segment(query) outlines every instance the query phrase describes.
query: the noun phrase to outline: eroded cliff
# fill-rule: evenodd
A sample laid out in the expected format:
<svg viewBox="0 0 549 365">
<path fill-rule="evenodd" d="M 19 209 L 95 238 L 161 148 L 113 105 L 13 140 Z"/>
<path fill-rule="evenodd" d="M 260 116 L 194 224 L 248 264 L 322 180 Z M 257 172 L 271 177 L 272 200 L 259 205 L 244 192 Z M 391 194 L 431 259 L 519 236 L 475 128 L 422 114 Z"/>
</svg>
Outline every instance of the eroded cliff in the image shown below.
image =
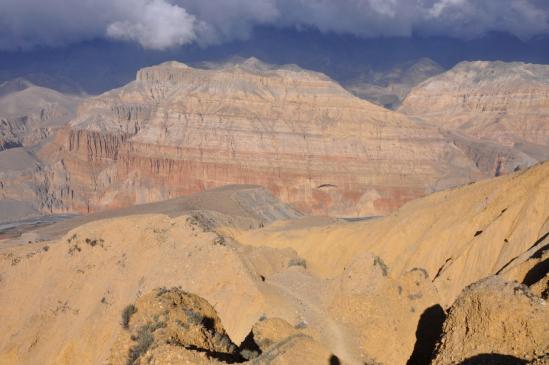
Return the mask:
<svg viewBox="0 0 549 365">
<path fill-rule="evenodd" d="M 51 201 L 59 201 L 64 209 L 86 212 L 162 200 L 231 183 L 263 185 L 284 200 L 307 212 L 348 216 L 384 215 L 410 200 L 432 191 L 492 175 L 495 168 L 483 169 L 462 149 L 436 128 L 416 124 L 404 116 L 356 98 L 326 76 L 291 66 L 273 67 L 251 59 L 239 64 L 232 64 L 216 69 L 194 69 L 180 63 L 172 62 L 140 70 L 135 81 L 123 87 L 88 100 L 80 106 L 77 117 L 56 137 L 55 142 L 42 150 L 41 156 L 48 160 L 51 185 L 49 191 Z M 501 169 L 508 171 L 529 162 L 512 160 Z M 60 192 L 71 192 L 62 196 Z"/>
<path fill-rule="evenodd" d="M 398 111 L 427 121 L 445 128 L 455 130 L 465 135 L 492 141 L 508 147 L 513 147 L 539 161 L 549 158 L 549 93 L 549 66 L 532 64 L 479 61 L 475 62 L 463 62 L 443 74 L 428 79 L 413 89 L 403 102 Z"/>
</svg>

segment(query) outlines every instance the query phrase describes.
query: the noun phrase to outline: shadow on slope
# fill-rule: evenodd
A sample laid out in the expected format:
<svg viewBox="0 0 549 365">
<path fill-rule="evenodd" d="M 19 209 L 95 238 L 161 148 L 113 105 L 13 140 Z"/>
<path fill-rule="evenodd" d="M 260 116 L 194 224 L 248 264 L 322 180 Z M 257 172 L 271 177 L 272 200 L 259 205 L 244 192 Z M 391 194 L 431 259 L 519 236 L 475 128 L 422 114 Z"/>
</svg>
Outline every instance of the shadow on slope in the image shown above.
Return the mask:
<svg viewBox="0 0 549 365">
<path fill-rule="evenodd" d="M 426 309 L 421 316 L 416 331 L 416 343 L 412 354 L 406 365 L 421 365 L 430 364 L 433 357 L 435 347 L 442 333 L 442 327 L 447 315 L 439 304 L 436 304 Z"/>
<path fill-rule="evenodd" d="M 525 360 L 508 355 L 496 354 L 482 354 L 469 358 L 459 364 L 461 365 L 523 365 L 528 363 Z"/>
<path fill-rule="evenodd" d="M 549 271 L 549 259 L 540 262 L 536 264 L 533 268 L 529 270 L 527 274 L 526 274 L 522 283 L 528 286 L 530 286 L 536 283 L 545 277 Z"/>
</svg>

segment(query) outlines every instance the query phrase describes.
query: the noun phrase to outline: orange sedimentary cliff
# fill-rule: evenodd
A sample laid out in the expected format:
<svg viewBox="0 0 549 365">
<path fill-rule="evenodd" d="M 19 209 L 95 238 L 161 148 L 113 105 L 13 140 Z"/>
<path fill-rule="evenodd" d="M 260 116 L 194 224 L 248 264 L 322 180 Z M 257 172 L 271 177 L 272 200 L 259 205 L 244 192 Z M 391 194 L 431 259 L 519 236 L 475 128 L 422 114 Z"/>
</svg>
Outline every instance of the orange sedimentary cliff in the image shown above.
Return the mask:
<svg viewBox="0 0 549 365">
<path fill-rule="evenodd" d="M 123 87 L 89 99 L 80 106 L 77 117 L 42 152 L 55 181 L 49 191 L 53 200 L 60 200 L 65 209 L 87 212 L 161 200 L 233 183 L 263 185 L 285 201 L 306 212 L 347 216 L 384 215 L 410 200 L 432 191 L 494 174 L 478 166 L 465 149 L 455 143 L 435 127 L 419 125 L 401 114 L 387 110 L 355 97 L 324 75 L 289 66 L 274 68 L 251 59 L 241 64 L 214 69 L 194 69 L 180 63 L 172 62 L 140 70 L 135 81 Z M 510 170 L 526 162 L 510 158 L 503 162 L 503 170 Z M 58 195 L 67 190 L 71 190 L 70 199 Z"/>
</svg>

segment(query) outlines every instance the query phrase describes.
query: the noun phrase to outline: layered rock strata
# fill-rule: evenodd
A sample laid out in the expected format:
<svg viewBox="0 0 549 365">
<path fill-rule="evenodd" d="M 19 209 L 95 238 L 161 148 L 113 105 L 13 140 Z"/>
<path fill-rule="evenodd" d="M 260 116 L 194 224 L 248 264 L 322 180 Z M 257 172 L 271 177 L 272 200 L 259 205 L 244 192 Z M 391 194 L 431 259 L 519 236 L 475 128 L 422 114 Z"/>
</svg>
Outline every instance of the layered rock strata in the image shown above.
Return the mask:
<svg viewBox="0 0 549 365">
<path fill-rule="evenodd" d="M 399 111 L 411 116 L 420 118 L 434 124 L 460 132 L 465 135 L 493 141 L 508 147 L 514 147 L 540 161 L 549 158 L 549 66 L 532 64 L 476 61 L 478 62 L 463 62 L 443 74 L 430 78 L 414 88 L 400 106 Z"/>
<path fill-rule="evenodd" d="M 466 153 L 435 128 L 416 124 L 403 116 L 354 97 L 326 76 L 289 66 L 274 68 L 252 59 L 240 64 L 212 70 L 194 69 L 180 63 L 172 62 L 138 71 L 136 82 L 88 100 L 79 108 L 78 115 L 53 143 L 42 150 L 42 156 L 49 160 L 50 200 L 67 209 L 88 212 L 166 199 L 231 183 L 261 184 L 284 200 L 307 212 L 357 216 L 386 214 L 408 201 L 432 191 L 494 174 L 478 167 Z"/>
</svg>

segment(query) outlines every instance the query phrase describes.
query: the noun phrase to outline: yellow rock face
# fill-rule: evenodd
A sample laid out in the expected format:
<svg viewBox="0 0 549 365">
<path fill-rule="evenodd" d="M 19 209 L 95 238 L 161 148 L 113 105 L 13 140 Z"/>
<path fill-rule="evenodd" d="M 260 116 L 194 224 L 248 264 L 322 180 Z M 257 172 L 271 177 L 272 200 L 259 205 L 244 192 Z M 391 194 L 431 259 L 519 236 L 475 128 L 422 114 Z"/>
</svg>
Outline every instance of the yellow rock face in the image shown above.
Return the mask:
<svg viewBox="0 0 549 365">
<path fill-rule="evenodd" d="M 101 221 L 86 225 L 72 231 L 59 241 L 47 244 L 48 250 L 44 249 L 45 244 L 30 245 L 2 251 L 1 272 L 2 277 L 0 301 L 3 309 L 0 314 L 4 329 L 0 335 L 1 353 L 7 353 L 21 364 L 97 364 L 105 361 L 119 331 L 123 331 L 120 324 L 122 310 L 139 296 L 159 287 L 181 286 L 208 299 L 222 316 L 225 327 L 235 341 L 241 341 L 259 316 L 265 311 L 263 295 L 258 292 L 255 276 L 248 274 L 236 252 L 228 247 L 213 243 L 219 236 L 211 232 L 205 232 L 188 216 L 174 219 L 161 215 L 149 215 Z M 225 315 L 225 310 L 241 315 Z M 248 310 L 239 311 L 243 306 Z"/>
<path fill-rule="evenodd" d="M 11 364 L 98 364 L 110 359 L 123 362 L 133 345 L 121 323 L 121 314 L 128 304 L 135 303 L 138 311 L 129 323 L 132 333 L 156 315 L 162 320 L 162 310 L 153 296 L 142 296 L 158 287 L 180 287 L 186 291 L 196 293 L 213 305 L 227 333 L 235 344 L 241 343 L 261 317 L 280 318 L 296 327 L 304 337 L 296 337 L 275 348 L 265 350 L 266 356 L 278 359 L 277 364 L 291 363 L 305 352 L 313 364 L 319 357 L 328 360 L 332 355 L 347 363 L 361 363 L 367 359 L 390 363 L 405 363 L 414 347 L 416 324 L 425 308 L 437 302 L 435 290 L 422 274 L 415 278 L 393 279 L 384 263 L 372 256 L 366 257 L 340 276 L 327 280 L 308 271 L 306 262 L 289 249 L 258 248 L 243 246 L 229 238 L 220 241 L 218 233 L 206 231 L 190 217 L 184 216 L 173 219 L 163 215 L 147 215 L 111 219 L 89 223 L 70 232 L 58 241 L 6 248 L 1 251 L 0 316 L 4 330 L 0 334 L 0 359 Z M 196 354 L 174 353 L 158 347 L 153 355 L 157 359 L 193 359 Z M 399 346 L 397 352 L 386 352 L 379 338 Z M 372 336 L 366 332 L 368 328 L 380 335 Z M 367 287 L 362 286 L 366 278 L 370 281 Z M 173 324 L 166 323 L 166 331 Z"/>
</svg>

